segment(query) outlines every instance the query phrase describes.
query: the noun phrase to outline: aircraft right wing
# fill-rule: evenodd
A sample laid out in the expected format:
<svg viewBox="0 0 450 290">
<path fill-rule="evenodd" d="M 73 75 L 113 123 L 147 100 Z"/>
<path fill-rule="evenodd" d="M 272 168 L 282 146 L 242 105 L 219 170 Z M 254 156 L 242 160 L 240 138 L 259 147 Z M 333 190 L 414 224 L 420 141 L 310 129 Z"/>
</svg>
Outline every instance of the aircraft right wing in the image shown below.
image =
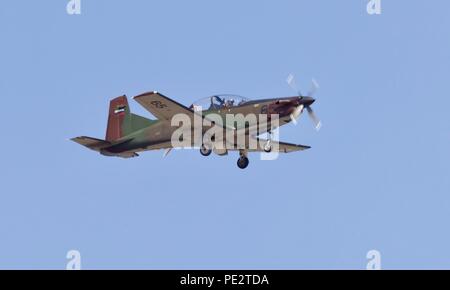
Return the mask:
<svg viewBox="0 0 450 290">
<path fill-rule="evenodd" d="M 185 114 L 188 116 L 193 116 L 194 111 L 175 101 L 155 91 L 147 93 L 134 97 L 135 100 L 157 118 L 161 120 L 171 120 L 174 115 L 179 114 Z"/>
<path fill-rule="evenodd" d="M 203 116 L 201 112 L 196 112 L 173 100 L 155 91 L 152 92 L 147 93 L 134 97 L 135 100 L 152 114 L 160 120 L 170 121 L 172 117 L 178 114 L 184 114 L 193 120 L 195 113 L 203 119 L 208 119 L 208 117 Z M 235 130 L 235 128 L 227 125 L 226 124 L 216 123 L 217 126 L 222 127 L 226 130 Z M 208 121 L 214 121 L 213 119 Z"/>
</svg>

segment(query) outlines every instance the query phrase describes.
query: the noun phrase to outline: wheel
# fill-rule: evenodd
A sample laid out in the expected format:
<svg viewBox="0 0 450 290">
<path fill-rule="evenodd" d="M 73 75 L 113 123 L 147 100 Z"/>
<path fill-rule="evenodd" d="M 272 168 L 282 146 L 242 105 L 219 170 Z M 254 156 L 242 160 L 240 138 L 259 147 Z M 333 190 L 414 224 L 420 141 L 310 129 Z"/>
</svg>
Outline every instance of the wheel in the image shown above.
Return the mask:
<svg viewBox="0 0 450 290">
<path fill-rule="evenodd" d="M 267 143 L 264 147 L 264 151 L 267 153 L 271 153 L 272 151 L 272 147 L 270 143 Z"/>
<path fill-rule="evenodd" d="M 246 157 L 240 157 L 237 162 L 237 166 L 241 169 L 244 169 L 248 167 L 249 163 L 249 159 Z"/>
<path fill-rule="evenodd" d="M 200 151 L 201 155 L 205 156 L 205 157 L 210 155 L 213 152 L 211 151 L 213 150 L 209 149 L 203 145 L 202 145 L 200 149 Z"/>
</svg>

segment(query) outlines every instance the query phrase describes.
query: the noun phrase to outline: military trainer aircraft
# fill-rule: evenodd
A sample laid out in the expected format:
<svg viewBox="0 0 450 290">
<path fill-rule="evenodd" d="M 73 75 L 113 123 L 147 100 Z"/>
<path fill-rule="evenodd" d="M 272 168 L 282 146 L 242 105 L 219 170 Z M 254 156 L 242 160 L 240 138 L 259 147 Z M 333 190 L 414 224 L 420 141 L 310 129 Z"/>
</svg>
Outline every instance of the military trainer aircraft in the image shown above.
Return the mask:
<svg viewBox="0 0 450 290">
<path fill-rule="evenodd" d="M 297 96 L 257 100 L 251 100 L 235 95 L 215 95 L 197 102 L 187 107 L 155 91 L 150 92 L 134 97 L 136 101 L 158 119 L 153 120 L 131 113 L 126 95 L 118 97 L 110 101 L 108 122 L 105 140 L 82 136 L 71 139 L 71 140 L 103 155 L 129 158 L 138 156 L 139 152 L 164 149 L 164 157 L 174 148 L 182 147 L 173 143 L 173 134 L 180 129 L 180 125 L 172 123 L 174 116 L 181 114 L 191 120 L 197 117 L 204 121 L 209 121 L 209 125 L 201 124 L 200 135 L 204 135 L 212 126 L 218 127 L 225 132 L 220 139 L 213 136 L 210 142 L 203 142 L 202 138 L 198 147 L 195 142 L 188 144 L 201 149 L 200 153 L 204 156 L 208 156 L 213 152 L 221 156 L 227 155 L 229 151 L 239 151 L 239 158 L 237 164 L 239 168 L 244 169 L 249 165 L 248 152 L 278 152 L 287 153 L 309 149 L 309 146 L 291 144 L 272 140 L 272 131 L 278 127 L 292 122 L 296 124 L 297 120 L 305 108 L 318 131 L 321 124 L 310 106 L 316 101 L 312 96 L 318 87 L 317 83 L 313 80 L 313 90 L 304 97 L 299 90 Z M 252 122 L 248 120 L 243 124 L 227 123 L 226 116 L 240 114 L 245 117 L 252 114 L 267 117 Z M 232 131 L 244 137 L 244 145 L 237 143 L 238 137 L 229 138 L 227 134 Z M 184 130 L 182 140 L 187 133 L 193 134 L 196 125 L 189 125 L 188 130 Z M 296 88 L 293 76 L 289 75 L 288 82 L 292 88 Z M 258 136 L 267 133 L 269 137 L 267 140 L 260 139 Z M 257 140 L 256 145 L 251 148 L 249 140 Z M 222 117 L 222 121 L 209 117 L 213 115 Z M 277 122 L 273 122 L 273 115 L 278 117 Z M 226 143 L 226 146 L 217 146 L 218 143 L 222 144 Z M 250 129 L 257 127 L 256 132 Z"/>
</svg>

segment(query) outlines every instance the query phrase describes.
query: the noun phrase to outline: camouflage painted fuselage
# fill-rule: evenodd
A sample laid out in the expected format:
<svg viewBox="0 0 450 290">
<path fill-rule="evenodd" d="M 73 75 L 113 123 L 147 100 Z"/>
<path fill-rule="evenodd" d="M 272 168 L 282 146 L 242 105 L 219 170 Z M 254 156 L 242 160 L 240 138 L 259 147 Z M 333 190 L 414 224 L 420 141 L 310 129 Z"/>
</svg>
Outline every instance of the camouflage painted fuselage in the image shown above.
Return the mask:
<svg viewBox="0 0 450 290">
<path fill-rule="evenodd" d="M 216 120 L 218 115 L 223 123 L 216 125 L 223 125 L 229 128 L 243 129 L 243 126 L 251 127 L 256 126 L 261 127 L 266 129 L 257 133 L 261 134 L 265 133 L 270 129 L 277 129 L 273 126 L 260 124 L 261 119 L 271 122 L 271 114 L 279 114 L 279 127 L 292 121 L 290 115 L 299 104 L 299 97 L 287 97 L 289 98 L 271 99 L 247 102 L 241 105 L 228 108 L 227 107 L 200 112 L 207 118 L 213 114 L 215 118 L 209 118 Z M 147 124 L 143 122 L 144 127 L 131 132 L 116 140 L 117 144 L 103 149 L 102 152 L 106 155 L 113 155 L 127 153 L 139 152 L 158 149 L 158 144 L 164 144 L 171 143 L 171 139 L 174 133 L 180 126 L 171 126 L 171 121 L 165 120 L 150 120 Z M 245 119 L 250 115 L 257 117 L 257 123 L 238 124 L 229 122 L 231 118 L 227 118 L 227 115 L 237 115 L 241 113 Z M 127 122 L 122 122 L 123 132 L 129 132 Z M 212 127 L 210 126 L 202 126 L 203 133 Z M 194 135 L 194 124 L 192 124 L 192 129 L 191 134 Z"/>
<path fill-rule="evenodd" d="M 223 136 L 226 136 L 226 131 L 231 129 L 245 133 L 246 138 L 251 138 L 250 132 L 256 132 L 255 136 L 265 133 L 291 122 L 294 111 L 299 110 L 299 115 L 305 106 L 315 101 L 308 97 L 293 97 L 248 101 L 239 105 L 233 106 L 224 105 L 197 112 L 163 96 L 159 94 L 159 98 L 146 100 L 137 100 L 153 113 L 158 114 L 160 109 L 170 113 L 172 108 L 176 112 L 177 108 L 187 114 L 192 122 L 186 134 L 194 135 L 194 130 L 201 130 L 201 136 L 215 125 L 224 129 Z M 88 137 L 77 137 L 72 140 L 104 155 L 111 156 L 116 156 L 128 158 L 137 156 L 138 152 L 152 150 L 173 148 L 172 136 L 180 128 L 181 124 L 172 125 L 172 119 L 165 117 L 154 121 L 131 113 L 126 95 L 112 100 L 110 104 L 106 140 L 102 140 Z M 236 122 L 236 118 L 229 118 L 239 116 L 244 118 L 245 122 Z M 200 121 L 200 128 L 193 118 L 194 115 L 199 116 Z M 193 139 L 191 146 L 199 145 Z M 230 143 L 237 142 L 235 139 L 225 141 Z M 157 95 L 156 91 L 148 94 Z M 272 118 L 275 114 L 278 118 Z M 274 119 L 278 121 L 273 123 Z"/>
</svg>

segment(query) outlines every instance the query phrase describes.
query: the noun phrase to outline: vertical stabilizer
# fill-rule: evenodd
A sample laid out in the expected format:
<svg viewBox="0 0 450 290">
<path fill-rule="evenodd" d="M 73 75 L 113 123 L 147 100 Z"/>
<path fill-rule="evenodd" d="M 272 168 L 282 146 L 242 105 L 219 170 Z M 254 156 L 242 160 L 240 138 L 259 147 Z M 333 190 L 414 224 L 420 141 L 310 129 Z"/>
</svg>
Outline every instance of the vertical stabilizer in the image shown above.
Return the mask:
<svg viewBox="0 0 450 290">
<path fill-rule="evenodd" d="M 130 112 L 128 102 L 126 96 L 122 96 L 111 100 L 109 110 L 109 114 L 107 128 L 106 137 L 106 141 L 114 141 L 119 139 L 125 136 L 124 128 L 125 121 L 129 118 Z"/>
<path fill-rule="evenodd" d="M 122 96 L 111 100 L 110 104 L 108 122 L 106 136 L 106 141 L 112 142 L 122 138 L 139 130 L 147 127 L 156 122 L 148 119 L 131 113 L 129 106 L 128 101 L 126 96 Z"/>
</svg>

